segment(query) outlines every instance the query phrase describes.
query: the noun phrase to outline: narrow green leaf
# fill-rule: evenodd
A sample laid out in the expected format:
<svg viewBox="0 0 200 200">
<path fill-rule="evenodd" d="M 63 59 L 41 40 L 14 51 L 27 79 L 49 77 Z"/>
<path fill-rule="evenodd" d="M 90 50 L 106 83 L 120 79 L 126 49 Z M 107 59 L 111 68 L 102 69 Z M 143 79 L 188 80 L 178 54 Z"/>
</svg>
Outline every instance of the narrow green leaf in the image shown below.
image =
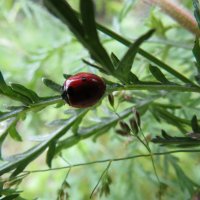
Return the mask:
<svg viewBox="0 0 200 200">
<path fill-rule="evenodd" d="M 68 74 L 63 74 L 63 77 L 66 79 L 70 78 L 72 75 Z"/>
<path fill-rule="evenodd" d="M 16 121 L 8 130 L 10 136 L 15 140 L 21 142 L 22 140 L 22 138 L 16 129 L 15 125 L 16 127 Z"/>
<path fill-rule="evenodd" d="M 95 19 L 94 6 L 92 0 L 80 0 L 80 4 L 81 16 L 84 29 L 86 36 L 86 38 L 85 38 L 88 44 L 88 49 L 92 57 L 104 67 L 104 69 L 108 69 L 110 73 L 114 69 L 113 65 L 106 51 L 102 45 L 99 39 L 96 27 Z"/>
<path fill-rule="evenodd" d="M 29 104 L 31 103 L 30 99 L 25 96 L 20 94 L 17 92 L 13 91 L 13 90 L 10 86 L 9 87 L 6 83 L 1 72 L 0 73 L 0 90 L 3 95 L 8 96 L 8 97 L 18 101 L 20 101 L 25 104 Z"/>
<path fill-rule="evenodd" d="M 114 97 L 113 93 L 109 93 L 111 94 L 108 94 L 108 99 L 111 106 L 112 107 L 114 108 L 114 102 L 115 104 Z"/>
<path fill-rule="evenodd" d="M 24 162 L 20 163 L 17 167 L 12 173 L 10 176 L 10 177 L 14 177 L 21 173 L 26 167 L 28 164 L 29 163 L 25 160 Z"/>
<path fill-rule="evenodd" d="M 155 64 L 159 67 L 165 70 L 172 75 L 185 83 L 189 83 L 193 86 L 196 86 L 190 79 L 186 77 L 182 74 L 177 71 L 172 67 L 168 65 L 162 61 L 157 58 L 146 51 L 140 48 L 138 50 L 138 54 L 139 54 Z M 98 30 L 99 30 L 117 41 L 118 41 L 126 46 L 130 46 L 131 44 L 131 42 L 115 32 L 99 24 L 97 24 L 97 26 Z"/>
<path fill-rule="evenodd" d="M 7 121 L 7 127 L 1 135 L 0 138 L 0 160 L 3 160 L 2 155 L 2 147 L 3 143 L 8 135 L 9 131 L 8 133 L 9 128 L 15 124 L 16 123 L 16 119 L 14 118 Z"/>
<path fill-rule="evenodd" d="M 37 102 L 41 99 L 39 97 L 34 91 L 27 88 L 22 85 L 14 83 L 12 83 L 11 86 L 14 91 L 19 93 L 25 96 L 31 100 L 33 102 Z"/>
<path fill-rule="evenodd" d="M 165 76 L 159 68 L 151 65 L 149 65 L 150 72 L 152 73 L 152 74 L 156 79 L 157 80 L 162 83 L 170 83 L 170 82 Z"/>
<path fill-rule="evenodd" d="M 59 93 L 63 92 L 62 91 L 62 86 L 49 79 L 43 78 L 42 80 L 45 85 L 54 91 L 58 92 Z"/>
<path fill-rule="evenodd" d="M 4 164 L 0 166 L 0 175 L 4 175 L 3 174 L 13 170 L 14 169 L 16 169 L 15 175 L 16 175 L 22 171 L 19 170 L 23 168 L 23 166 L 26 166 L 32 161 L 44 152 L 44 151 L 52 142 L 57 140 L 64 135 L 79 118 L 80 117 L 86 113 L 84 112 L 88 112 L 89 109 L 83 109 L 85 110 L 80 110 L 79 114 L 71 117 L 68 119 L 64 125 L 54 132 L 50 134 L 50 137 L 46 140 L 40 143 L 32 148 L 21 154 L 18 154 L 12 157 L 9 161 Z"/>
<path fill-rule="evenodd" d="M 197 69 L 197 73 L 196 80 L 199 76 L 199 79 L 200 79 L 199 75 L 200 77 L 200 52 L 199 54 L 200 50 L 200 47 L 199 40 L 200 39 L 196 38 L 193 49 L 192 51 L 194 56 L 196 60 L 196 61 L 195 65 Z M 198 80 L 197 81 L 199 84 L 200 82 L 200 80 Z"/>
<path fill-rule="evenodd" d="M 119 116 L 116 116 L 116 114 L 113 114 L 112 116 L 100 119 L 102 121 L 95 125 L 87 127 L 83 127 L 79 128 L 78 133 L 65 139 L 59 141 L 57 145 L 56 152 L 56 154 L 60 152 L 63 149 L 65 149 L 70 147 L 76 144 L 83 139 L 86 139 L 92 136 L 94 136 L 94 140 L 95 139 L 101 135 L 107 133 L 110 128 L 115 127 L 118 121 L 127 117 L 131 114 L 132 114 L 132 107 L 131 107 L 118 114 L 120 115 Z M 139 113 L 142 114 L 144 110 L 144 108 L 151 102 L 148 102 L 138 107 L 137 110 L 141 112 Z"/>
<path fill-rule="evenodd" d="M 134 84 L 139 84 L 139 82 L 140 82 L 138 78 L 134 73 L 130 72 L 127 77 L 128 82 Z"/>
<path fill-rule="evenodd" d="M 117 68 L 117 66 L 118 66 L 120 61 L 118 57 L 112 52 L 111 55 L 111 59 L 115 68 Z"/>
<path fill-rule="evenodd" d="M 198 0 L 193 0 L 194 11 L 194 15 L 198 24 L 198 25 L 200 29 L 200 5 Z"/>
<path fill-rule="evenodd" d="M 155 143 L 159 144 L 163 146 L 170 146 L 186 148 L 189 147 L 193 147 L 199 145 L 200 145 L 200 141 L 198 140 L 193 139 L 188 137 L 179 137 L 175 136 L 173 137 L 169 135 L 165 132 L 163 133 L 162 131 L 162 138 L 161 136 L 157 136 L 151 140 L 154 144 Z"/>
<path fill-rule="evenodd" d="M 11 89 L 6 83 L 0 70 L 0 90 L 1 90 L 3 94 L 13 94 Z"/>
<path fill-rule="evenodd" d="M 51 168 L 52 162 L 52 160 L 55 154 L 56 145 L 56 141 L 54 141 L 49 145 L 49 149 L 48 149 L 46 157 L 46 161 L 47 165 Z"/>
<path fill-rule="evenodd" d="M 192 118 L 191 123 L 192 129 L 194 133 L 200 133 L 200 128 L 198 124 L 197 116 L 195 114 Z"/>
<path fill-rule="evenodd" d="M 117 67 L 117 72 L 119 75 L 120 77 L 120 74 L 124 76 L 125 76 L 126 79 L 128 79 L 128 76 L 131 70 L 133 62 L 137 52 L 138 52 L 139 46 L 146 40 L 150 37 L 151 37 L 155 30 L 150 30 L 145 34 L 140 37 L 132 44 L 131 45 L 119 63 Z"/>
<path fill-rule="evenodd" d="M 1 134 L 0 139 L 0 160 L 3 160 L 2 153 L 2 147 L 3 143 L 5 140 L 8 134 L 8 133 L 7 129 L 5 132 Z"/>
<path fill-rule="evenodd" d="M 108 74 L 108 72 L 101 67 L 88 61 L 84 59 L 82 59 L 83 62 L 88 65 L 97 69 L 103 73 Z"/>
<path fill-rule="evenodd" d="M 200 53 L 200 47 L 199 40 L 197 37 L 194 43 L 194 46 L 192 52 L 193 50 L 193 54 L 198 64 L 200 64 L 200 56 L 199 51 Z"/>
<path fill-rule="evenodd" d="M 84 31 L 82 26 L 75 13 L 71 7 L 68 3 L 67 1 L 63 0 L 44 0 L 44 5 L 54 14 L 64 23 L 68 26 L 70 30 L 74 33 L 77 38 L 84 43 Z"/>
</svg>

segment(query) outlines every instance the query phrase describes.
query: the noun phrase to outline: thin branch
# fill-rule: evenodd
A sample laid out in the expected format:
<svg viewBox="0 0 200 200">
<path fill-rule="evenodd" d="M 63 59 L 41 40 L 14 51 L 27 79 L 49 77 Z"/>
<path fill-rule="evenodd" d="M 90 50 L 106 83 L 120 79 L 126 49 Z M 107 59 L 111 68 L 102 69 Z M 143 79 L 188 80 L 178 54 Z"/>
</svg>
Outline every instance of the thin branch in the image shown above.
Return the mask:
<svg viewBox="0 0 200 200">
<path fill-rule="evenodd" d="M 127 160 L 138 158 L 151 157 L 151 155 L 156 156 L 161 156 L 170 154 L 183 153 L 191 153 L 200 152 L 200 149 L 182 149 L 178 150 L 175 150 L 171 151 L 161 152 L 149 154 L 142 154 L 130 156 L 117 158 L 108 159 L 92 161 L 92 162 L 83 163 L 79 163 L 66 166 L 54 168 L 48 169 L 37 170 L 25 171 L 23 172 L 31 173 L 36 173 L 52 171 L 61 170 L 69 168 L 84 166 L 95 164 L 103 163 L 108 162 L 115 162 Z"/>
<path fill-rule="evenodd" d="M 191 92 L 200 93 L 200 87 L 192 86 L 186 86 L 167 84 L 158 84 L 160 83 L 154 84 L 147 84 L 141 83 L 143 84 L 126 85 L 116 87 L 107 89 L 111 92 L 123 90 L 145 90 L 156 91 L 161 90 L 170 91 L 187 92 Z"/>
</svg>

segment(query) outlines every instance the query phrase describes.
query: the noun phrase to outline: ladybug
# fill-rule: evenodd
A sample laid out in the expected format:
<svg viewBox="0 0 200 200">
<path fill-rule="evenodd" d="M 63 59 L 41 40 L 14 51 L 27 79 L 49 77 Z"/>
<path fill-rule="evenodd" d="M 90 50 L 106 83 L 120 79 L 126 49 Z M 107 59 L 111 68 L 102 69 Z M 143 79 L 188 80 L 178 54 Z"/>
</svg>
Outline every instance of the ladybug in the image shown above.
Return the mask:
<svg viewBox="0 0 200 200">
<path fill-rule="evenodd" d="M 84 108 L 92 106 L 98 102 L 104 94 L 106 89 L 106 86 L 104 81 L 98 76 L 94 74 L 90 73 L 83 72 L 77 74 L 70 77 L 64 82 L 63 89 L 62 97 L 70 106 L 78 108 Z"/>
</svg>

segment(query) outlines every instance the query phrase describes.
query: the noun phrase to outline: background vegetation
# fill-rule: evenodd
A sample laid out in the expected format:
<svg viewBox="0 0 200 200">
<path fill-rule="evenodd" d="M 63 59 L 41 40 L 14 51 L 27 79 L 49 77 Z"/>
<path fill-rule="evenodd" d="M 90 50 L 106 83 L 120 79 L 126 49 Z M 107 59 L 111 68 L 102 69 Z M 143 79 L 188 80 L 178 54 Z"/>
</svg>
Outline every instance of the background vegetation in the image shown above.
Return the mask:
<svg viewBox="0 0 200 200">
<path fill-rule="evenodd" d="M 0 78 L 0 89 L 1 93 L 0 106 L 0 129 L 1 133 L 0 140 L 1 151 L 0 172 L 2 176 L 0 180 L 0 199 L 90 199 L 113 199 L 118 200 L 125 199 L 200 199 L 199 188 L 200 181 L 199 166 L 199 113 L 199 73 L 200 60 L 198 56 L 199 48 L 198 39 L 193 51 L 195 36 L 171 18 L 159 8 L 136 0 L 95 1 L 96 20 L 103 25 L 121 36 L 120 41 L 117 41 L 116 35 L 106 29 L 99 28 L 104 31 L 99 33 L 101 42 L 114 61 L 122 64 L 117 65 L 119 71 L 112 71 L 117 68 L 105 65 L 109 60 L 100 58 L 92 51 L 88 53 L 87 49 L 92 47 L 92 36 L 83 48 L 79 38 L 66 25 L 49 13 L 41 0 L 0 0 L 0 70 L 2 74 Z M 65 105 L 60 98 L 59 93 L 50 89 L 55 87 L 48 79 L 62 85 L 65 79 L 62 74 L 73 74 L 85 71 L 95 73 L 107 80 L 107 93 L 99 104 L 89 109 L 78 110 Z M 184 0 L 180 2 L 193 14 L 194 9 L 192 1 Z M 79 11 L 79 0 L 69 0 L 68 3 L 75 9 Z M 123 57 L 127 51 L 131 41 L 141 38 L 129 48 L 130 52 L 123 63 Z M 178 75 L 168 69 L 163 68 L 164 63 L 177 71 Z M 100 70 L 85 63 L 82 59 L 101 67 Z M 94 33 L 92 25 L 85 32 Z M 196 15 L 198 20 L 198 4 L 196 0 Z M 138 49 L 139 44 L 149 55 Z M 157 29 L 152 37 L 150 29 Z M 156 58 L 161 59 L 161 64 L 157 63 Z M 131 66 L 133 76 L 129 77 Z"/>
</svg>

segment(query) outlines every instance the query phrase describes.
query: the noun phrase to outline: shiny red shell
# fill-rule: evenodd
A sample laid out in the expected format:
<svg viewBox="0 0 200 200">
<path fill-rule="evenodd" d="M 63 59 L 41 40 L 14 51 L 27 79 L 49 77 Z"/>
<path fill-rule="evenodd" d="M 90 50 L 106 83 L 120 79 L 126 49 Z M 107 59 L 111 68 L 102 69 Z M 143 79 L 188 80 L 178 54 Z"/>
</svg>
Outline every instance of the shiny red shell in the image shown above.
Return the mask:
<svg viewBox="0 0 200 200">
<path fill-rule="evenodd" d="M 104 94 L 106 89 L 106 86 L 103 80 L 98 76 L 94 74 L 90 73 L 83 72 L 72 76 L 65 81 L 63 87 L 63 92 L 62 96 L 63 98 L 70 106 L 78 108 L 84 108 L 92 106 L 98 102 Z"/>
</svg>

